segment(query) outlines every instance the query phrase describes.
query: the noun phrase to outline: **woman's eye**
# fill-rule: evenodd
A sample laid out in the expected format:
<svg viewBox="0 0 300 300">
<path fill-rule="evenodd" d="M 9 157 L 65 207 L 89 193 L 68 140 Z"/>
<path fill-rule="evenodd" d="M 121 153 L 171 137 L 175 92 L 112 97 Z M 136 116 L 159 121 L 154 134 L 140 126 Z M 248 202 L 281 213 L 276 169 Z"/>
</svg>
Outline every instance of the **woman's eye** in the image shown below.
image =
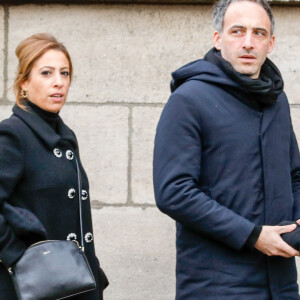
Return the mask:
<svg viewBox="0 0 300 300">
<path fill-rule="evenodd" d="M 51 74 L 50 71 L 42 71 L 42 73 L 41 74 L 46 76 Z"/>
<path fill-rule="evenodd" d="M 65 76 L 69 76 L 69 72 L 67 71 L 63 71 L 61 74 Z"/>
</svg>

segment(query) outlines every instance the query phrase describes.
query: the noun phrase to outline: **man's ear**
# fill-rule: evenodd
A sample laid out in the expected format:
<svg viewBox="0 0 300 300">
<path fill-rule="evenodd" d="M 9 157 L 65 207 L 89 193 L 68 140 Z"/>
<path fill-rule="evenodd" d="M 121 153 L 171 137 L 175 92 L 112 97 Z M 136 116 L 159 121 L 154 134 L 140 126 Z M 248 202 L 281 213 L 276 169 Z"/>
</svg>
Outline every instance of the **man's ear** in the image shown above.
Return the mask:
<svg viewBox="0 0 300 300">
<path fill-rule="evenodd" d="M 215 31 L 213 35 L 213 37 L 214 45 L 217 50 L 221 50 L 221 44 L 222 40 L 221 35 L 219 31 Z"/>
<path fill-rule="evenodd" d="M 268 53 L 271 53 L 273 50 L 275 43 L 275 37 L 274 34 L 271 38 L 270 42 L 269 43 Z"/>
</svg>

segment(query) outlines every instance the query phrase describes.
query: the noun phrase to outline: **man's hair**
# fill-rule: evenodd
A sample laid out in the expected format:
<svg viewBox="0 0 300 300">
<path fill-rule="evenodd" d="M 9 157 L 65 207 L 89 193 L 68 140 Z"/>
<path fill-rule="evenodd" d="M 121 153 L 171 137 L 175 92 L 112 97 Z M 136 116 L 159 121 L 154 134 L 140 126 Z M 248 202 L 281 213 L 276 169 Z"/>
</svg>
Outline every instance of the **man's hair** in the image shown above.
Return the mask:
<svg viewBox="0 0 300 300">
<path fill-rule="evenodd" d="M 271 35 L 272 35 L 274 31 L 275 23 L 273 15 L 269 4 L 267 0 L 220 0 L 215 4 L 213 12 L 213 22 L 214 26 L 217 31 L 222 32 L 223 28 L 224 19 L 225 13 L 229 5 L 234 2 L 245 1 L 253 2 L 258 4 L 263 7 L 269 17 L 269 18 L 271 22 Z"/>
</svg>

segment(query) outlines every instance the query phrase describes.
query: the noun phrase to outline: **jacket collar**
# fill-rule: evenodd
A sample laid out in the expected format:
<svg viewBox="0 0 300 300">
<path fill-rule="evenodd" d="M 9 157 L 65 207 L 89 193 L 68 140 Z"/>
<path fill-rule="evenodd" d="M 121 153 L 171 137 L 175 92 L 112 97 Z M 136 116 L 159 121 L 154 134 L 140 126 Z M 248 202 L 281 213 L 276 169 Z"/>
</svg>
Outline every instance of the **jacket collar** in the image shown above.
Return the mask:
<svg viewBox="0 0 300 300">
<path fill-rule="evenodd" d="M 27 105 L 25 110 L 22 109 L 16 105 L 15 105 L 12 110 L 14 114 L 24 122 L 29 127 L 33 130 L 36 135 L 40 137 L 47 146 L 51 149 L 55 148 L 55 146 L 64 140 L 68 141 L 72 144 L 75 149 L 77 148 L 77 142 L 75 136 L 71 130 L 64 123 L 60 117 L 59 118 L 58 132 L 57 133 L 37 114 L 29 107 Z"/>
</svg>

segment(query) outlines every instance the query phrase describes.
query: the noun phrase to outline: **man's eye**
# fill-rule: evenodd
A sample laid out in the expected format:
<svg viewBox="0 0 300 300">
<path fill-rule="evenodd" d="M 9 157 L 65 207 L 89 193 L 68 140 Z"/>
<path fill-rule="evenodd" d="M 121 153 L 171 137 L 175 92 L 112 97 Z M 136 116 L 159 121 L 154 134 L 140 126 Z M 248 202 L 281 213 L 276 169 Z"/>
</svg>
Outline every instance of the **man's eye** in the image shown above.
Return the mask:
<svg viewBox="0 0 300 300">
<path fill-rule="evenodd" d="M 255 33 L 257 34 L 255 35 L 260 36 L 265 36 L 266 35 L 265 32 L 259 31 Z"/>
<path fill-rule="evenodd" d="M 231 32 L 234 34 L 241 34 L 243 32 L 240 30 L 235 30 Z"/>
</svg>

